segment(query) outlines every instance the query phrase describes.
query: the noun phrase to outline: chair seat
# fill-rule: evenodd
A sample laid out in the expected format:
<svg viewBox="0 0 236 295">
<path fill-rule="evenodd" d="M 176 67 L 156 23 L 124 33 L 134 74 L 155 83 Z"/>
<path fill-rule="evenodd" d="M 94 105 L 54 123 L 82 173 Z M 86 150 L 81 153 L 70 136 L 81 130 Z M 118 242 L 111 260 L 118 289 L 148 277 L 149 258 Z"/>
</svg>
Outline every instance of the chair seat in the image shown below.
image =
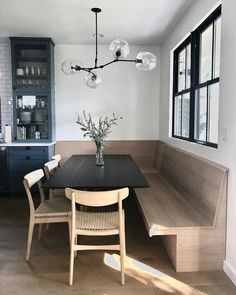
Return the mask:
<svg viewBox="0 0 236 295">
<path fill-rule="evenodd" d="M 115 230 L 119 229 L 119 212 L 85 212 L 77 211 L 76 214 L 76 228 L 77 230 L 92 231 L 104 231 Z"/>
<path fill-rule="evenodd" d="M 58 213 L 67 213 L 71 211 L 71 204 L 69 200 L 65 198 L 63 198 L 59 197 L 61 198 L 57 198 L 50 200 L 46 200 L 46 201 L 41 203 L 37 209 L 35 211 L 36 214 L 49 214 Z"/>
</svg>

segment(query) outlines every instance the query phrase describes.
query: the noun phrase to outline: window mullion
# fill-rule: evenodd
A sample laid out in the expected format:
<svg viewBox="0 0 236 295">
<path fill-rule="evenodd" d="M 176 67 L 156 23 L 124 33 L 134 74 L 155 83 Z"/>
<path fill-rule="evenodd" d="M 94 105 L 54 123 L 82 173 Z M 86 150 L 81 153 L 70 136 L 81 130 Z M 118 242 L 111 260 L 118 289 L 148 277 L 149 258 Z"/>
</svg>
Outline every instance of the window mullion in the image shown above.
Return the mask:
<svg viewBox="0 0 236 295">
<path fill-rule="evenodd" d="M 205 141 L 208 142 L 208 138 L 209 128 L 208 130 L 209 126 L 209 88 L 207 85 L 207 89 L 206 100 L 207 98 L 206 107 L 206 137 Z"/>
<path fill-rule="evenodd" d="M 179 97 L 181 97 L 181 124 L 180 128 L 181 132 L 180 131 L 181 134 L 181 138 L 183 135 L 182 131 L 183 125 L 183 94 Z"/>
<path fill-rule="evenodd" d="M 174 63 L 173 74 L 174 72 L 173 79 L 173 89 L 172 110 L 172 136 L 176 135 L 175 134 L 174 129 L 175 131 L 175 97 L 178 90 L 178 55 L 175 51 L 174 56 Z"/>
<path fill-rule="evenodd" d="M 196 81 L 198 81 L 199 70 L 198 67 L 198 56 L 197 52 L 198 52 L 199 45 L 197 41 L 197 35 L 193 32 L 191 35 L 191 74 L 190 93 L 190 122 L 189 135 L 190 141 L 194 141 L 194 126 L 195 106 L 195 91 Z"/>
<path fill-rule="evenodd" d="M 212 25 L 212 58 L 211 73 L 211 81 L 214 77 L 214 63 L 215 47 L 215 22 L 213 22 Z"/>
</svg>

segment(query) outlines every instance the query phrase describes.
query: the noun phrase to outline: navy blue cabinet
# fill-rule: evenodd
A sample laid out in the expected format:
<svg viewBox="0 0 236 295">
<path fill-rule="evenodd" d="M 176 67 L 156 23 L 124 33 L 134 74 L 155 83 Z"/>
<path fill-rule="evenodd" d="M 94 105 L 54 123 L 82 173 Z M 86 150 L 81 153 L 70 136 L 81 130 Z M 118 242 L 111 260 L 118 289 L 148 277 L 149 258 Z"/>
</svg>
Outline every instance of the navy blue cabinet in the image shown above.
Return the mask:
<svg viewBox="0 0 236 295">
<path fill-rule="evenodd" d="M 14 145 L 6 147 L 7 153 L 8 183 L 8 188 L 9 192 L 19 192 L 24 190 L 23 185 L 23 178 L 25 174 L 37 169 L 43 168 L 44 163 L 51 159 L 54 153 L 54 144 L 49 144 L 54 141 L 55 119 L 55 93 L 54 70 L 54 42 L 49 38 L 10 37 L 11 45 L 12 75 L 13 105 L 13 122 L 14 142 L 19 143 L 23 143 L 23 145 Z"/>
<path fill-rule="evenodd" d="M 14 141 L 21 142 L 50 142 L 54 140 L 55 110 L 54 56 L 54 42 L 49 38 L 35 38 L 11 37 L 12 76 L 13 98 L 13 117 Z"/>
<path fill-rule="evenodd" d="M 7 159 L 8 165 L 9 187 L 9 192 L 19 192 L 24 190 L 23 181 L 24 175 L 34 170 L 42 168 L 45 162 L 49 161 L 54 154 L 54 145 L 48 146 L 23 146 L 7 147 Z"/>
<path fill-rule="evenodd" d="M 7 151 L 6 147 L 0 147 L 0 193 L 3 193 L 8 192 L 8 175 L 7 158 Z"/>
</svg>

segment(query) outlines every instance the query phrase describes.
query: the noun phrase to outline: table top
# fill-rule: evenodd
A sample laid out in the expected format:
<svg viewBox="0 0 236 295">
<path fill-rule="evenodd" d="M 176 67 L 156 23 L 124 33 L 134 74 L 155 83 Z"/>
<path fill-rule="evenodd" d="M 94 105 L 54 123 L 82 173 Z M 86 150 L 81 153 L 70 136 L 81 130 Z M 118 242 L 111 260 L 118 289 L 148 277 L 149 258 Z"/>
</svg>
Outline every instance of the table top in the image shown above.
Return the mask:
<svg viewBox="0 0 236 295">
<path fill-rule="evenodd" d="M 74 188 L 117 188 L 126 187 L 133 188 L 148 187 L 149 185 L 133 159 L 130 155 L 120 155 L 104 155 L 104 166 L 96 166 L 96 160 L 95 155 L 74 155 L 69 158 L 55 174 L 50 177 L 50 179 L 43 183 L 42 187 L 47 188 L 63 188 L 67 187 Z"/>
</svg>

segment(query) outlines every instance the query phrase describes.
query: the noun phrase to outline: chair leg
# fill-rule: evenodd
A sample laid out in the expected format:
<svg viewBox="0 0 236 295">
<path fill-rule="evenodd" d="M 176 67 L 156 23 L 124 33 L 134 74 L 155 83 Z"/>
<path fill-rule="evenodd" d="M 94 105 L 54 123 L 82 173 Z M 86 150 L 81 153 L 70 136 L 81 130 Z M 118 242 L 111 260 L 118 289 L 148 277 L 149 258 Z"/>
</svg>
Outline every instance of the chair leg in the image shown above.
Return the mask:
<svg viewBox="0 0 236 295">
<path fill-rule="evenodd" d="M 70 260 L 70 267 L 69 282 L 70 287 L 73 283 L 73 279 L 74 263 L 74 251 L 75 253 L 74 249 L 74 245 L 71 245 Z"/>
<path fill-rule="evenodd" d="M 46 224 L 46 231 L 48 231 L 50 224 L 48 224 L 50 223 Z"/>
<path fill-rule="evenodd" d="M 69 235 L 70 249 L 72 245 L 71 238 L 71 222 L 72 221 L 68 220 L 68 225 Z"/>
<path fill-rule="evenodd" d="M 78 240 L 78 236 L 76 234 L 75 239 L 75 245 L 77 245 Z M 77 249 L 75 252 L 74 250 L 74 256 L 77 257 L 77 251 L 78 253 Z"/>
<path fill-rule="evenodd" d="M 126 254 L 125 243 L 125 233 L 124 226 L 121 226 L 120 233 L 120 260 L 121 276 L 121 284 L 124 285 L 125 283 L 125 271 L 124 273 L 125 267 L 125 258 Z"/>
<path fill-rule="evenodd" d="M 26 261 L 29 261 L 31 248 L 32 240 L 33 232 L 34 228 L 34 224 L 33 220 L 30 220 L 29 225 L 28 233 L 27 248 L 26 257 Z"/>
<path fill-rule="evenodd" d="M 38 238 L 38 240 L 41 240 L 42 234 L 42 229 L 43 225 L 41 222 L 39 225 Z"/>
</svg>

